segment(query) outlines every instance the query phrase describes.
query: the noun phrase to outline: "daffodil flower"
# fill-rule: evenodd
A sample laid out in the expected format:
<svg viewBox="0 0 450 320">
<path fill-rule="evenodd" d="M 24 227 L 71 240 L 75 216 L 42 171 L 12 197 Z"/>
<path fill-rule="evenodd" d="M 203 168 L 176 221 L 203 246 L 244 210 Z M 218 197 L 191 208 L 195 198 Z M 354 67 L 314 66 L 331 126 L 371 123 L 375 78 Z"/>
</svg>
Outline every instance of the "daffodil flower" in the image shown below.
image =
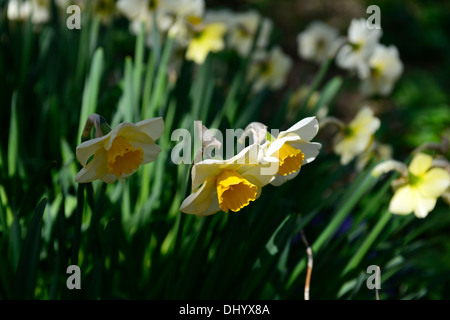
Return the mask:
<svg viewBox="0 0 450 320">
<path fill-rule="evenodd" d="M 379 94 L 385 96 L 389 94 L 392 90 L 396 81 L 398 80 L 403 70 L 403 65 L 399 57 L 398 49 L 392 45 L 388 47 L 378 44 L 375 49 L 368 62 L 370 70 L 370 75 L 362 80 L 361 85 L 361 90 L 365 95 Z"/>
<path fill-rule="evenodd" d="M 285 83 L 288 74 L 292 66 L 292 59 L 282 51 L 281 47 L 275 46 L 270 52 L 260 51 L 255 52 L 250 68 L 248 79 L 254 82 L 252 89 L 255 91 L 259 91 L 267 87 L 273 90 L 276 90 L 282 87 Z"/>
<path fill-rule="evenodd" d="M 339 42 L 341 41 L 338 37 L 338 30 L 331 26 L 321 21 L 312 21 L 305 30 L 297 35 L 298 53 L 301 58 L 319 63 L 328 58 L 334 55 L 335 51 Z"/>
<path fill-rule="evenodd" d="M 342 165 L 346 165 L 357 156 L 361 154 L 369 148 L 374 138 L 374 134 L 380 126 L 380 120 L 373 115 L 373 111 L 368 106 L 362 108 L 351 122 L 347 125 L 342 124 L 342 131 L 335 140 L 334 150 L 336 154 L 340 155 L 341 157 L 340 161 Z"/>
<path fill-rule="evenodd" d="M 187 48 L 186 55 L 186 60 L 191 60 L 198 64 L 202 64 L 210 52 L 217 52 L 222 50 L 225 46 L 223 38 L 226 31 L 226 25 L 222 23 L 213 23 L 202 26 L 200 30 L 195 32 L 194 36 Z"/>
<path fill-rule="evenodd" d="M 373 170 L 373 175 L 378 176 L 383 173 L 393 170 L 400 172 L 401 176 L 395 183 L 395 192 L 389 204 L 389 210 L 394 214 L 406 215 L 413 212 L 419 218 L 425 218 L 434 208 L 439 197 L 442 196 L 450 185 L 450 174 L 443 168 L 432 167 L 433 161 L 432 157 L 423 153 L 417 153 L 407 168 L 403 163 L 397 161 L 391 160 L 386 161 L 376 166 Z"/>
<path fill-rule="evenodd" d="M 280 132 L 276 138 L 270 137 L 269 142 L 266 146 L 264 153 L 266 157 L 276 157 L 279 161 L 279 166 L 278 171 L 271 183 L 273 186 L 278 186 L 296 177 L 299 173 L 302 166 L 313 161 L 317 156 L 322 147 L 320 143 L 314 142 L 310 142 L 316 135 L 319 128 L 319 124 L 315 117 L 308 117 L 298 122 L 285 131 Z"/>
<path fill-rule="evenodd" d="M 230 211 L 237 212 L 257 199 L 261 193 L 262 187 L 268 184 L 273 178 L 273 174 L 264 174 L 263 169 L 271 166 L 273 162 L 278 162 L 273 158 L 267 158 L 265 163 L 261 163 L 261 154 L 259 144 L 252 144 L 244 149 L 235 156 L 227 160 L 221 160 L 207 159 L 193 165 L 192 170 L 192 188 L 193 192 L 184 200 L 180 208 L 182 212 L 199 216 L 213 215 L 221 210 L 226 213 Z"/>
<path fill-rule="evenodd" d="M 265 17 L 262 17 L 257 11 L 251 10 L 247 12 L 235 13 L 231 23 L 232 25 L 228 39 L 228 43 L 230 47 L 236 50 L 241 57 L 247 57 L 251 50 L 257 31 L 259 24 L 261 25 L 258 38 L 256 41 L 256 49 L 264 49 L 267 45 L 273 28 L 273 24 L 271 20 Z"/>
<path fill-rule="evenodd" d="M 161 135 L 163 131 L 164 125 L 162 118 L 155 118 L 141 121 L 135 124 L 127 122 L 122 123 L 117 126 L 106 135 L 81 143 L 76 149 L 76 154 L 79 161 L 83 167 L 76 176 L 75 180 L 80 183 L 87 183 L 99 179 L 107 183 L 112 183 L 119 179 L 123 179 L 129 177 L 137 170 L 139 166 L 155 160 L 162 149 L 154 143 Z"/>
</svg>

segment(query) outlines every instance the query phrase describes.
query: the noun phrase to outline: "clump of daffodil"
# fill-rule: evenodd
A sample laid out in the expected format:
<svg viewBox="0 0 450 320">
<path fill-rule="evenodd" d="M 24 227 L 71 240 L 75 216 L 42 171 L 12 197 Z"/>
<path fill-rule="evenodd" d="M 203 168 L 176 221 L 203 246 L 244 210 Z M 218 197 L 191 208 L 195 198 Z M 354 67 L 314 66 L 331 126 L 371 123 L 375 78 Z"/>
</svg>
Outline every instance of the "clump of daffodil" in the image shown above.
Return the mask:
<svg viewBox="0 0 450 320">
<path fill-rule="evenodd" d="M 270 183 L 276 187 L 296 177 L 299 173 L 302 166 L 314 161 L 322 147 L 320 143 L 314 142 L 310 142 L 317 134 L 319 127 L 318 120 L 314 117 L 308 117 L 298 122 L 286 130 L 278 133 L 275 137 L 267 131 L 267 127 L 260 123 L 252 123 L 248 125 L 244 131 L 244 136 L 253 136 L 253 141 L 260 144 L 265 158 L 274 158 L 278 160 L 277 166 L 275 170 L 274 178 Z"/>
<path fill-rule="evenodd" d="M 87 140 L 83 142 L 76 148 L 76 154 L 77 158 L 83 167 L 76 176 L 75 180 L 80 183 L 86 183 L 99 179 L 107 183 L 112 183 L 119 179 L 123 179 L 129 177 L 137 170 L 139 166 L 155 160 L 162 149 L 154 143 L 161 135 L 163 131 L 164 125 L 162 118 L 156 118 L 144 120 L 135 124 L 133 123 L 125 122 L 118 125 L 108 133 L 105 133 L 109 130 L 103 119 L 97 115 L 92 115 L 86 125 L 83 135 L 83 140 Z M 92 125 L 94 123 L 96 130 L 96 138 L 87 141 Z"/>
<path fill-rule="evenodd" d="M 292 59 L 282 51 L 281 47 L 275 46 L 269 52 L 263 51 L 257 51 L 254 55 L 250 66 L 248 78 L 253 82 L 253 91 L 259 91 L 267 87 L 272 90 L 276 90 L 282 87 L 285 83 L 288 74 L 292 66 Z"/>
<path fill-rule="evenodd" d="M 278 161 L 267 157 L 263 163 L 259 144 L 252 144 L 244 149 L 235 156 L 226 160 L 207 159 L 194 164 L 191 171 L 192 193 L 185 199 L 181 205 L 180 210 L 185 213 L 200 216 L 211 215 L 220 211 L 227 213 L 230 211 L 237 212 L 259 198 L 262 188 L 269 183 L 273 178 L 273 172 L 270 172 L 271 163 Z"/>
<path fill-rule="evenodd" d="M 339 120 L 331 117 L 329 117 L 324 120 L 324 124 L 331 122 L 337 124 L 340 129 L 340 133 L 336 137 L 334 141 L 334 152 L 341 156 L 340 161 L 342 165 L 346 165 L 357 156 L 368 150 L 374 139 L 374 133 L 380 128 L 380 120 L 374 116 L 373 112 L 370 107 L 366 106 L 360 110 L 352 121 L 347 125 L 343 123 Z"/>
<path fill-rule="evenodd" d="M 349 70 L 357 71 L 359 76 L 362 78 L 366 77 L 369 73 L 368 61 L 375 49 L 382 34 L 381 29 L 375 29 L 377 28 L 370 29 L 368 28 L 366 19 L 362 18 L 352 20 L 348 29 L 347 39 L 347 43 L 342 46 L 337 53 L 336 58 L 336 62 L 339 67 Z"/>
<path fill-rule="evenodd" d="M 188 44 L 185 56 L 187 60 L 191 60 L 198 64 L 202 64 L 206 59 L 210 52 L 219 52 L 225 47 L 224 36 L 227 30 L 226 24 L 220 22 L 204 24 L 200 17 L 191 17 L 187 19 L 187 27 L 191 36 L 189 44 Z"/>
<path fill-rule="evenodd" d="M 400 173 L 400 178 L 394 181 L 393 186 L 395 192 L 389 204 L 389 210 L 394 214 L 406 215 L 413 212 L 419 218 L 425 218 L 434 208 L 439 197 L 443 195 L 450 186 L 450 175 L 445 169 L 437 167 L 433 167 L 433 157 L 424 153 L 418 153 L 413 158 L 407 168 L 403 163 L 393 160 L 388 160 L 377 165 L 372 172 L 374 176 L 378 176 L 388 171 L 395 170 Z"/>
</svg>

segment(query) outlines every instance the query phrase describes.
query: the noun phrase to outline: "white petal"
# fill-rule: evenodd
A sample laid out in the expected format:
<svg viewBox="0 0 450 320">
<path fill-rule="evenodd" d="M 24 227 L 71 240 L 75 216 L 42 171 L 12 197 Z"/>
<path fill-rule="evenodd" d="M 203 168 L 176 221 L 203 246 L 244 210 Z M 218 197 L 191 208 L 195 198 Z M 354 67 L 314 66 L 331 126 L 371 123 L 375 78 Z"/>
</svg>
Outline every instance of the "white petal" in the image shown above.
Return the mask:
<svg viewBox="0 0 450 320">
<path fill-rule="evenodd" d="M 311 140 L 315 137 L 318 132 L 319 128 L 319 124 L 316 118 L 314 117 L 310 117 L 303 119 L 295 124 L 291 127 L 285 131 L 280 132 L 278 138 L 282 138 L 283 137 L 289 133 L 294 133 L 296 134 L 303 139 L 306 140 L 310 141 Z"/>
<path fill-rule="evenodd" d="M 303 154 L 305 155 L 305 158 L 302 165 L 307 164 L 315 160 L 315 159 L 319 153 L 322 147 L 323 146 L 319 143 L 315 142 L 310 142 L 302 140 L 298 141 L 290 142 L 289 144 L 293 147 L 297 149 L 300 149 Z"/>
<path fill-rule="evenodd" d="M 410 186 L 406 185 L 398 189 L 395 193 L 393 197 L 390 202 L 389 209 L 392 213 L 397 214 L 401 214 L 403 215 L 411 213 L 415 209 L 417 202 L 417 191 Z"/>
<path fill-rule="evenodd" d="M 159 118 L 155 118 L 143 120 L 137 123 L 136 124 L 136 125 L 139 129 L 150 137 L 154 140 L 155 140 L 159 139 L 163 132 L 164 128 L 164 122 L 162 118 L 158 117 Z"/>
<path fill-rule="evenodd" d="M 276 175 L 275 178 L 271 181 L 271 185 L 275 186 L 279 186 L 290 180 L 294 178 L 298 175 L 301 170 L 301 167 L 299 170 L 292 173 L 288 175 L 284 176 L 280 175 Z"/>
<path fill-rule="evenodd" d="M 207 179 L 200 188 L 186 198 L 181 205 L 180 210 L 181 211 L 188 214 L 193 214 L 199 216 L 211 215 L 221 210 L 219 206 L 216 186 L 215 183 L 215 179 Z"/>
</svg>

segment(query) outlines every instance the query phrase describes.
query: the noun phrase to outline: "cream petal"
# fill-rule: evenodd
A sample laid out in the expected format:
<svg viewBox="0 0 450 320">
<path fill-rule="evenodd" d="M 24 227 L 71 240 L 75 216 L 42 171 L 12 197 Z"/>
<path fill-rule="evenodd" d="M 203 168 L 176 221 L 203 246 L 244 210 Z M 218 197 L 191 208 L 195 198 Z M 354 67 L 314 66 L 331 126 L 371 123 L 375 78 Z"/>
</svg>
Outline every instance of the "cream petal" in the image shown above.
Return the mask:
<svg viewBox="0 0 450 320">
<path fill-rule="evenodd" d="M 317 134 L 319 129 L 319 124 L 316 118 L 314 117 L 309 117 L 301 120 L 285 131 L 280 132 L 278 138 L 281 138 L 290 133 L 294 133 L 296 134 L 303 139 L 309 141 L 313 139 Z"/>
<path fill-rule="evenodd" d="M 305 155 L 305 158 L 302 165 L 307 164 L 315 160 L 315 159 L 318 155 L 322 147 L 323 146 L 319 143 L 315 142 L 310 142 L 303 140 L 299 140 L 301 141 L 290 142 L 289 144 L 293 147 L 297 149 L 300 149 L 303 154 Z"/>
<path fill-rule="evenodd" d="M 193 214 L 199 216 L 204 216 L 213 214 L 221 210 L 219 206 L 217 192 L 215 183 L 215 179 L 211 178 L 205 180 L 201 187 L 186 198 L 181 205 L 180 210 L 181 211 L 187 214 Z"/>
<path fill-rule="evenodd" d="M 264 158 L 265 163 L 258 165 L 250 165 L 244 166 L 238 169 L 237 172 L 250 182 L 256 185 L 260 188 L 270 183 L 274 178 L 274 177 L 278 171 L 279 167 L 279 162 L 277 158 L 271 157 Z"/>
<path fill-rule="evenodd" d="M 140 148 L 142 149 L 144 154 L 143 156 L 143 160 L 141 164 L 145 164 L 154 161 L 157 157 L 161 151 L 160 147 L 154 143 L 153 139 L 152 139 L 146 135 L 142 134 L 144 135 L 137 135 L 133 138 L 128 140 L 131 145 L 136 148 Z"/>
<path fill-rule="evenodd" d="M 300 173 L 301 169 L 301 167 L 299 170 L 285 176 L 280 175 L 276 175 L 272 181 L 269 183 L 274 186 L 279 186 L 283 184 L 289 180 L 293 179 Z"/>
<path fill-rule="evenodd" d="M 237 170 L 242 167 L 248 165 L 258 165 L 260 160 L 259 145 L 254 144 L 245 148 L 235 156 L 231 158 L 226 160 L 222 160 L 208 159 L 202 161 L 195 164 L 192 169 L 192 184 L 194 188 L 199 186 L 203 181 L 209 177 L 213 176 L 217 176 L 223 169 L 230 170 Z"/>
<path fill-rule="evenodd" d="M 434 209 L 437 199 L 435 198 L 430 198 L 421 196 L 418 192 L 417 197 L 417 199 L 416 206 L 414 210 L 414 214 L 419 218 L 425 218 L 428 214 L 428 213 Z"/>
<path fill-rule="evenodd" d="M 425 173 L 431 167 L 432 163 L 432 157 L 428 155 L 423 153 L 420 153 L 415 155 L 408 167 L 408 170 L 413 174 L 417 176 L 419 176 Z"/>
<path fill-rule="evenodd" d="M 77 158 L 83 167 L 84 167 L 91 156 L 94 155 L 97 150 L 103 147 L 110 135 L 109 134 L 102 137 L 97 138 L 86 141 L 77 146 L 76 150 L 76 154 Z"/>
<path fill-rule="evenodd" d="M 404 215 L 411 213 L 415 209 L 417 201 L 417 191 L 410 186 L 406 185 L 398 189 L 395 193 L 390 202 L 389 209 L 391 213 Z"/>
<path fill-rule="evenodd" d="M 139 129 L 150 137 L 154 140 L 155 140 L 159 139 L 163 132 L 164 128 L 164 122 L 161 116 L 157 118 L 155 118 L 143 120 L 137 123 L 136 124 L 136 125 Z"/>
<path fill-rule="evenodd" d="M 116 182 L 117 178 L 118 177 L 114 174 L 107 174 L 101 178 L 102 181 L 106 183 L 111 184 L 115 182 Z"/>
<path fill-rule="evenodd" d="M 74 180 L 79 183 L 85 183 L 100 179 L 108 173 L 107 168 L 107 162 L 106 151 L 100 149 L 95 152 L 94 158 L 83 168 L 79 171 Z"/>
<path fill-rule="evenodd" d="M 417 187 L 418 187 L 421 194 L 426 197 L 430 197 L 437 198 L 443 194 L 450 185 L 450 176 L 448 172 L 444 169 L 440 168 L 432 168 L 423 176 L 422 181 Z"/>
</svg>

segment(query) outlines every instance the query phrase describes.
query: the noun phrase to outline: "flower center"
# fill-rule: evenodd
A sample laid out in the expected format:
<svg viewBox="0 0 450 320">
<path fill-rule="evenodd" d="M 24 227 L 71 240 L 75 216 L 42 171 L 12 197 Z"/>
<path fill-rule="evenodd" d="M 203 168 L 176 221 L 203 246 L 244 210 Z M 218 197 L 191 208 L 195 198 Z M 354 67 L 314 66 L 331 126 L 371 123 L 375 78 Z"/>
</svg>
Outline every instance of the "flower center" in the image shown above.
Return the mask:
<svg viewBox="0 0 450 320">
<path fill-rule="evenodd" d="M 409 173 L 408 175 L 409 183 L 411 186 L 416 186 L 422 182 L 422 177 L 415 175 L 410 172 Z"/>
<path fill-rule="evenodd" d="M 226 170 L 216 177 L 216 183 L 219 205 L 222 211 L 227 212 L 230 210 L 237 212 L 248 204 L 256 199 L 257 191 L 258 187 L 247 180 L 235 171 Z"/>
<path fill-rule="evenodd" d="M 143 150 L 139 146 L 136 150 L 127 140 L 119 136 L 115 138 L 109 150 L 107 150 L 107 167 L 109 173 L 114 174 L 118 177 L 122 175 L 132 173 L 136 169 L 137 169 L 142 162 L 143 158 Z"/>
<path fill-rule="evenodd" d="M 284 143 L 282 147 L 278 150 L 279 156 L 279 160 L 280 164 L 279 167 L 278 174 L 285 176 L 291 173 L 298 171 L 303 163 L 305 157 L 304 153 L 302 153 L 300 149 L 296 149 L 287 143 Z"/>
</svg>

